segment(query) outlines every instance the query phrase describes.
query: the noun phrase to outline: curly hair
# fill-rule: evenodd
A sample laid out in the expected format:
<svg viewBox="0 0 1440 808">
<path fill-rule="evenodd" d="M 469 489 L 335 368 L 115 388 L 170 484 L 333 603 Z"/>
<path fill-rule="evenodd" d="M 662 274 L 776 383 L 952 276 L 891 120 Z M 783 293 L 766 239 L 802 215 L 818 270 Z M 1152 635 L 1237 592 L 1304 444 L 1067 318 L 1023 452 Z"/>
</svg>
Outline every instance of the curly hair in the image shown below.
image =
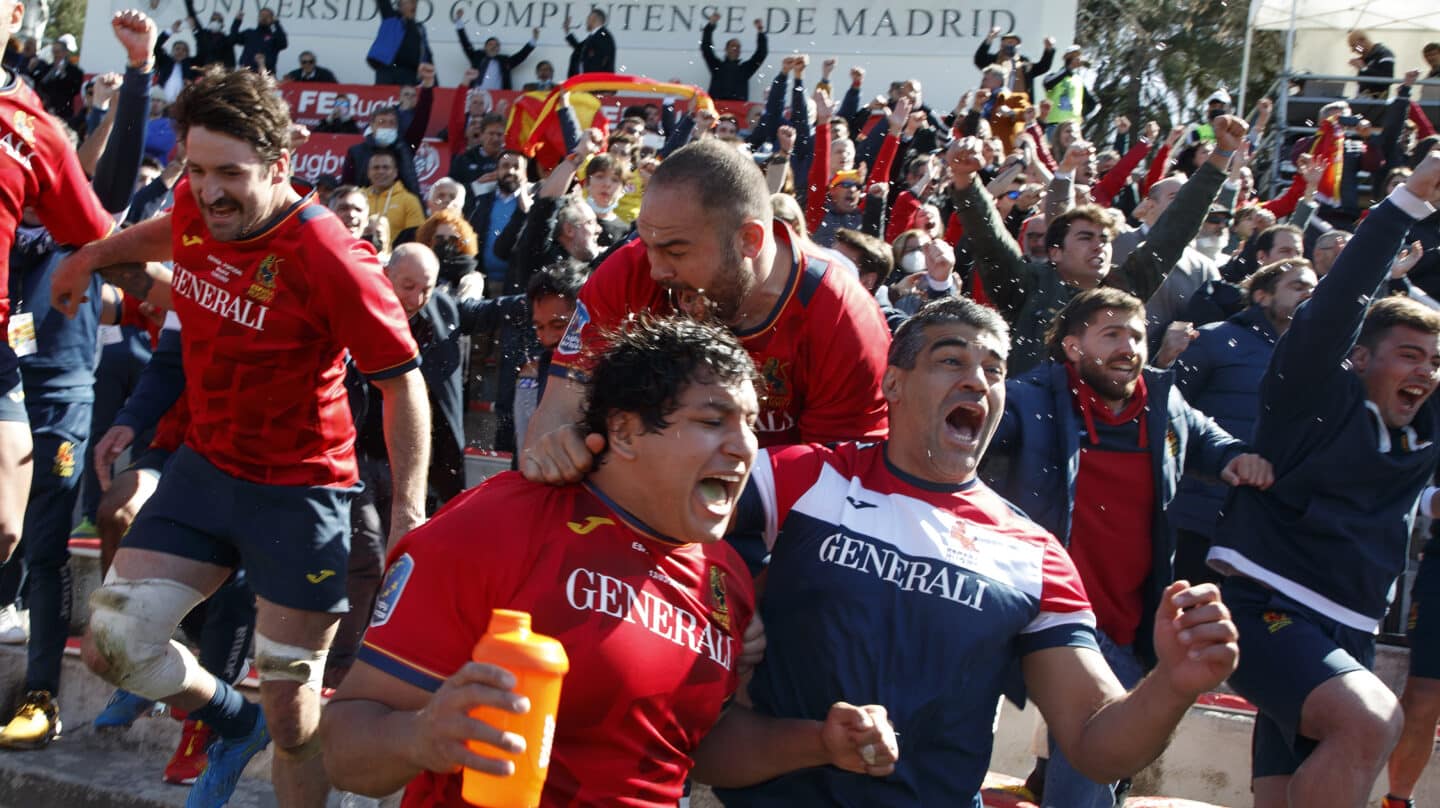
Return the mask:
<svg viewBox="0 0 1440 808">
<path fill-rule="evenodd" d="M 265 163 L 274 163 L 290 146 L 291 120 L 288 107 L 271 76 L 248 70 L 228 70 L 212 65 L 181 91 L 171 109 L 171 114 L 178 139 L 184 142 L 191 128 L 198 127 L 239 139 L 251 145 Z"/>
<path fill-rule="evenodd" d="M 656 318 L 642 313 L 603 335 L 604 348 L 597 354 L 585 398 L 582 423 L 589 433 L 608 434 L 609 418 L 618 413 L 638 414 L 645 433 L 661 432 L 670 426 L 669 418 L 679 407 L 684 390 L 691 384 L 715 384 L 734 388 L 748 381 L 758 386 L 762 380 L 749 354 L 727 328 L 682 317 Z"/>
<path fill-rule="evenodd" d="M 431 215 L 416 231 L 414 240 L 432 248 L 437 229 L 442 225 L 448 224 L 456 230 L 460 239 L 458 245 L 461 253 L 471 257 L 478 253 L 478 244 L 476 232 L 460 212 L 450 207 Z"/>
</svg>

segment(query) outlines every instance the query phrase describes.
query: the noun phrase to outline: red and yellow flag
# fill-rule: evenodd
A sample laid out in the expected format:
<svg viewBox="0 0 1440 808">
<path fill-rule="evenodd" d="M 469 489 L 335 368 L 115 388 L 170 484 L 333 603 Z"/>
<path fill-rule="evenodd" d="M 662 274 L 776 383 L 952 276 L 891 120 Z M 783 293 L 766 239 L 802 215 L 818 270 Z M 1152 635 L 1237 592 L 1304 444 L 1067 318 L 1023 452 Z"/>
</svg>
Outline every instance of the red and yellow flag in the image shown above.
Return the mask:
<svg viewBox="0 0 1440 808">
<path fill-rule="evenodd" d="M 1321 122 L 1313 141 L 1309 153 L 1312 159 L 1324 167 L 1316 192 L 1339 200 L 1343 170 L 1345 134 L 1337 113 L 1328 117 Z"/>
<path fill-rule="evenodd" d="M 507 147 L 525 153 L 548 169 L 565 157 L 565 147 L 556 109 L 563 93 L 570 93 L 570 105 L 575 111 L 582 128 L 598 128 L 608 133 L 609 122 L 601 112 L 602 103 L 593 93 L 608 92 L 669 95 L 695 100 L 698 105 L 715 108 L 708 95 L 693 85 L 657 81 L 646 77 L 608 73 L 587 73 L 573 77 L 550 91 L 535 91 L 520 96 L 512 106 L 507 123 Z"/>
</svg>

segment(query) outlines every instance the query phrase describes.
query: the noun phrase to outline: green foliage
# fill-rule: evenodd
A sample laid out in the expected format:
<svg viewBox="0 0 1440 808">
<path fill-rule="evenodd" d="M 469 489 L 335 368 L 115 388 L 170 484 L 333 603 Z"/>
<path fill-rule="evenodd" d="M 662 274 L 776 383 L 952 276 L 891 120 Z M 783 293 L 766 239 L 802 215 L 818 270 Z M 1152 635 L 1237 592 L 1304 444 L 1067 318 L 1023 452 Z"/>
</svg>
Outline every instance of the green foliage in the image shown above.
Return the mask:
<svg viewBox="0 0 1440 808">
<path fill-rule="evenodd" d="M 1091 123 L 1091 132 L 1108 132 L 1119 115 L 1129 116 L 1137 129 L 1147 120 L 1155 119 L 1164 127 L 1199 121 L 1206 97 L 1222 86 L 1238 101 L 1248 2 L 1240 0 L 1080 0 L 1076 32 L 1098 76 L 1094 90 L 1104 106 Z M 1256 31 L 1252 47 L 1246 115 L 1269 88 L 1283 65 L 1283 39 L 1280 33 Z"/>
<path fill-rule="evenodd" d="M 87 9 L 87 0 L 50 0 L 50 17 L 45 34 L 47 41 L 66 33 L 73 34 L 81 46 L 83 54 L 83 34 Z"/>
</svg>

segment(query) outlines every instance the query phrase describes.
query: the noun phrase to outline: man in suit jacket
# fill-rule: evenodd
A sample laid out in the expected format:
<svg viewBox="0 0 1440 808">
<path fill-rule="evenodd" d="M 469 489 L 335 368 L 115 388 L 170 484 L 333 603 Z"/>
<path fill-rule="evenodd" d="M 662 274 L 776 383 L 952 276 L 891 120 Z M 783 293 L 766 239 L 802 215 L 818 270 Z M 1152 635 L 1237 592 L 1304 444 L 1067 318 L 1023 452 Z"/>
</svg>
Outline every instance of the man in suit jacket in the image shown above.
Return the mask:
<svg viewBox="0 0 1440 808">
<path fill-rule="evenodd" d="M 614 72 L 615 66 L 616 48 L 613 36 L 606 26 L 607 17 L 605 13 L 598 9 L 592 9 L 587 18 L 586 24 L 587 36 L 582 40 L 578 39 L 570 32 L 571 20 L 567 17 L 565 21 L 566 40 L 572 48 L 568 76 L 573 77 L 581 73 L 602 72 Z"/>
<path fill-rule="evenodd" d="M 156 85 L 163 89 L 166 102 L 173 103 L 185 83 L 193 79 L 198 65 L 195 59 L 191 57 L 189 43 L 182 40 L 175 41 L 168 52 L 163 47 L 172 35 L 168 32 L 160 32 L 154 48 Z M 178 33 L 182 25 L 180 20 L 174 24 L 173 32 Z"/>
<path fill-rule="evenodd" d="M 284 75 L 284 79 L 288 81 L 322 83 L 338 83 L 335 74 L 327 68 L 318 65 L 317 58 L 314 51 L 302 51 L 299 57 L 299 67 Z"/>
<path fill-rule="evenodd" d="M 77 49 L 75 37 L 70 34 L 63 34 L 51 43 L 52 62 L 40 62 L 31 74 L 35 89 L 47 111 L 64 120 L 69 120 L 74 114 L 74 102 L 84 83 L 84 71 L 70 59 Z"/>
<path fill-rule="evenodd" d="M 533 28 L 531 40 L 518 51 L 510 55 L 500 54 L 501 43 L 498 38 L 492 36 L 485 40 L 482 51 L 475 51 L 466 32 L 463 9 L 457 9 L 454 19 L 460 44 L 470 64 L 480 75 L 472 86 L 488 90 L 513 90 L 511 72 L 523 63 L 537 45 L 540 28 Z"/>
</svg>

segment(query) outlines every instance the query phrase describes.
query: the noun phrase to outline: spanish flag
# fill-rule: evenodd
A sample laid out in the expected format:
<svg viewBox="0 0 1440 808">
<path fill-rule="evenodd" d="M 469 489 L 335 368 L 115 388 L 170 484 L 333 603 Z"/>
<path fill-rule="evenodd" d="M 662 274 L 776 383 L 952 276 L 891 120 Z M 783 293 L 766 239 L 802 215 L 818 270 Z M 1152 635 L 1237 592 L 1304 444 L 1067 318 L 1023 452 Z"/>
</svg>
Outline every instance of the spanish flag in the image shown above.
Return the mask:
<svg viewBox="0 0 1440 808">
<path fill-rule="evenodd" d="M 1339 123 L 1339 114 L 1334 114 L 1323 120 L 1318 128 L 1309 153 L 1324 169 L 1316 192 L 1332 199 L 1340 199 L 1345 137 L 1343 126 Z"/>
<path fill-rule="evenodd" d="M 601 92 L 668 95 L 694 100 L 701 106 L 708 105 L 713 111 L 713 101 L 696 86 L 654 80 L 645 77 L 610 73 L 587 73 L 575 76 L 550 91 L 535 91 L 520 96 L 511 107 L 507 124 L 507 148 L 522 152 L 535 159 L 548 170 L 565 157 L 565 148 L 556 109 L 563 93 L 570 93 L 570 102 L 583 128 L 598 128 L 607 132 L 609 123 L 601 112 L 601 101 L 593 94 Z"/>
</svg>

